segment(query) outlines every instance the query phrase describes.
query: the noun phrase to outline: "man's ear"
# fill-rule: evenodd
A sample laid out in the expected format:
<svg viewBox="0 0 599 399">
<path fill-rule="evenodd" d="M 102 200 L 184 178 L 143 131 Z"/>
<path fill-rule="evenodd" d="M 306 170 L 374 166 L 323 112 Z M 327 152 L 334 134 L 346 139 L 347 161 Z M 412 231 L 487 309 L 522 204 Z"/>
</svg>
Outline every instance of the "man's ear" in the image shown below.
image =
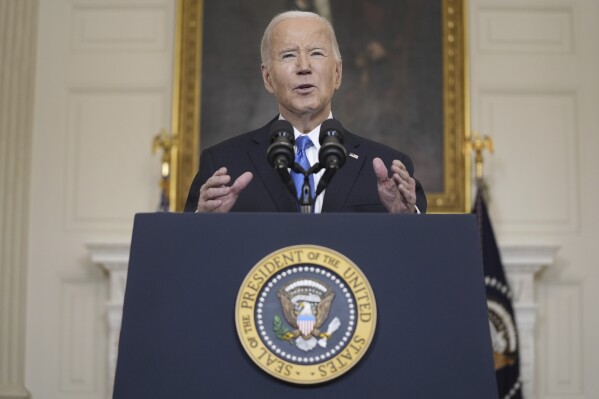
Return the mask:
<svg viewBox="0 0 599 399">
<path fill-rule="evenodd" d="M 267 65 L 263 63 L 261 65 L 261 71 L 263 79 L 264 85 L 267 91 L 272 94 L 274 93 L 274 90 L 271 83 L 270 78 L 270 73 Z"/>
<path fill-rule="evenodd" d="M 336 65 L 336 72 L 335 89 L 339 89 L 341 84 L 342 78 L 342 61 L 338 61 Z"/>
</svg>

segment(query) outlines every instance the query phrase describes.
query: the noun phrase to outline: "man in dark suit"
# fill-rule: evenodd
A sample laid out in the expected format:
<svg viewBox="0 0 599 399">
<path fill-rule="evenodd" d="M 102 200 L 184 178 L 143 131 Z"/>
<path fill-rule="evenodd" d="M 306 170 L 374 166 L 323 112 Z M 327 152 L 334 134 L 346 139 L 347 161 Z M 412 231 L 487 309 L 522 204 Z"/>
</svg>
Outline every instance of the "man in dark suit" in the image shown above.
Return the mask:
<svg viewBox="0 0 599 399">
<path fill-rule="evenodd" d="M 311 146 L 305 153 L 311 165 L 316 161 L 319 147 L 318 136 L 320 125 L 331 116 L 331 102 L 334 92 L 340 87 L 342 75 L 342 63 L 333 28 L 325 18 L 312 13 L 294 11 L 276 15 L 265 30 L 261 47 L 262 63 L 261 68 L 265 87 L 278 101 L 280 118 L 288 121 L 294 126 L 296 141 L 301 136 L 309 136 Z M 203 151 L 200 160 L 200 169 L 192 184 L 184 211 L 209 212 L 250 211 L 278 211 L 297 212 L 298 202 L 283 183 L 279 175 L 268 163 L 266 153 L 270 143 L 269 128 L 273 120 L 263 128 L 235 137 Z M 350 211 L 408 213 L 426 212 L 426 197 L 420 183 L 413 178 L 413 166 L 409 157 L 398 151 L 345 131 L 345 145 L 348 155 L 346 163 L 336 174 L 323 194 L 315 199 L 315 212 L 335 212 Z M 314 176 L 316 186 L 323 172 Z M 233 183 L 231 176 L 237 176 Z"/>
</svg>

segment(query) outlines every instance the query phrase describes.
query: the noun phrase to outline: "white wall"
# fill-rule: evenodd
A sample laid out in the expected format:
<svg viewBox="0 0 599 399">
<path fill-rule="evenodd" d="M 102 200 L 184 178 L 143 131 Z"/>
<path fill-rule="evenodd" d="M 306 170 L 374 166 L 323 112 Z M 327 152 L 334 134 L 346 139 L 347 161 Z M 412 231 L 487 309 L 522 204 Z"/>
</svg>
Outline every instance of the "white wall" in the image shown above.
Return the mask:
<svg viewBox="0 0 599 399">
<path fill-rule="evenodd" d="M 108 398 L 107 378 L 105 302 L 107 297 L 107 281 L 98 268 L 91 264 L 85 243 L 91 239 L 129 240 L 135 212 L 154 211 L 159 203 L 158 179 L 160 167 L 159 158 L 151 155 L 151 138 L 162 128 L 170 128 L 174 20 L 175 1 L 169 0 L 41 0 L 39 12 L 38 43 L 31 193 L 29 255 L 27 287 L 26 385 L 34 398 Z"/>
<path fill-rule="evenodd" d="M 41 0 L 39 14 L 35 112 L 34 118 L 29 218 L 25 383 L 34 398 L 107 398 L 105 301 L 107 293 L 107 278 L 89 261 L 84 242 L 102 239 L 116 241 L 129 239 L 134 212 L 154 210 L 158 200 L 158 159 L 149 155 L 151 137 L 162 127 L 170 127 L 170 115 L 174 0 Z M 493 137 L 497 153 L 487 158 L 486 175 L 491 187 L 491 212 L 501 244 L 559 244 L 557 263 L 540 276 L 536 300 L 541 304 L 537 332 L 536 394 L 538 398 L 598 398 L 599 346 L 593 341 L 599 334 L 598 290 L 599 268 L 593 250 L 599 241 L 599 181 L 594 175 L 599 168 L 596 152 L 599 148 L 599 2 L 595 0 L 470 0 L 469 5 L 472 117 L 472 128 Z"/>
<path fill-rule="evenodd" d="M 599 180 L 595 175 L 599 165 L 596 154 L 599 144 L 599 2 L 595 0 L 471 0 L 469 5 L 471 70 L 472 128 L 493 137 L 496 154 L 487 158 L 486 172 L 492 195 L 491 213 L 501 244 L 556 244 L 560 246 L 555 264 L 538 278 L 537 301 L 540 305 L 537 332 L 535 387 L 538 398 L 599 398 L 599 347 L 595 341 L 599 334 L 599 312 L 595 309 L 599 299 L 599 269 L 594 250 L 599 242 Z"/>
</svg>

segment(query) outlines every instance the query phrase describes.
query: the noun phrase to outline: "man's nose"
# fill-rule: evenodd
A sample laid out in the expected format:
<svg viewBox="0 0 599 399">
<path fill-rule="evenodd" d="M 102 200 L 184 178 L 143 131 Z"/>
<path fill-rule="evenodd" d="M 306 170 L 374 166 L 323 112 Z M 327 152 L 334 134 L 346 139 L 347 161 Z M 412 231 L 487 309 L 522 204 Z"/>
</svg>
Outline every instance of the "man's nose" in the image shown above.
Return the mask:
<svg viewBox="0 0 599 399">
<path fill-rule="evenodd" d="M 299 54 L 297 58 L 297 62 L 298 74 L 304 74 L 309 73 L 311 72 L 311 68 L 309 54 L 306 52 L 299 52 Z"/>
</svg>

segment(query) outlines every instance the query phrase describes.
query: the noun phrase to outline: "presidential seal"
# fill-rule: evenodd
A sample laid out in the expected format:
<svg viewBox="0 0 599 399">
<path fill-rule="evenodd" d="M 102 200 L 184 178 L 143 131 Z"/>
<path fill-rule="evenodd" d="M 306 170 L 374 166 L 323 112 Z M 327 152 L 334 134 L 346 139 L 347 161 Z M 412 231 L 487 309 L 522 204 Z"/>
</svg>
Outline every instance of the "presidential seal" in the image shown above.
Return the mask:
<svg viewBox="0 0 599 399">
<path fill-rule="evenodd" d="M 237 296 L 235 317 L 238 336 L 249 357 L 262 369 L 278 379 L 297 384 L 316 384 L 334 379 L 344 374 L 359 362 L 366 352 L 374 336 L 376 325 L 376 305 L 372 288 L 361 270 L 345 256 L 328 248 L 310 245 L 300 245 L 281 249 L 265 257 L 253 267 L 244 280 Z"/>
</svg>

